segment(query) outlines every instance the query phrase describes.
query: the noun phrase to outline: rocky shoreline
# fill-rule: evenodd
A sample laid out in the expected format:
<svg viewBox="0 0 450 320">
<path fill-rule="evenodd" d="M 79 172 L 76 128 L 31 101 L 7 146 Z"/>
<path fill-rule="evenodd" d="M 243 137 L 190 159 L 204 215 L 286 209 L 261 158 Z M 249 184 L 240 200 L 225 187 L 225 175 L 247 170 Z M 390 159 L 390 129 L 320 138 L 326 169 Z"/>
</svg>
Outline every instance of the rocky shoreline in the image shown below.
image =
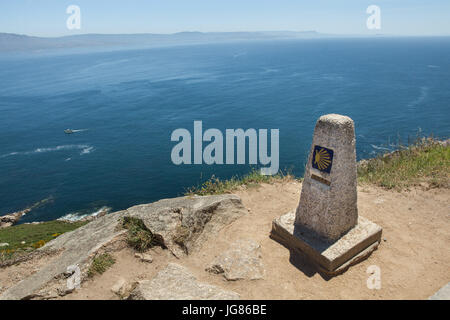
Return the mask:
<svg viewBox="0 0 450 320">
<path fill-rule="evenodd" d="M 31 208 L 28 208 L 21 211 L 16 212 L 5 215 L 0 217 L 0 229 L 6 228 L 11 226 L 17 223 L 21 218 L 32 210 Z"/>
</svg>

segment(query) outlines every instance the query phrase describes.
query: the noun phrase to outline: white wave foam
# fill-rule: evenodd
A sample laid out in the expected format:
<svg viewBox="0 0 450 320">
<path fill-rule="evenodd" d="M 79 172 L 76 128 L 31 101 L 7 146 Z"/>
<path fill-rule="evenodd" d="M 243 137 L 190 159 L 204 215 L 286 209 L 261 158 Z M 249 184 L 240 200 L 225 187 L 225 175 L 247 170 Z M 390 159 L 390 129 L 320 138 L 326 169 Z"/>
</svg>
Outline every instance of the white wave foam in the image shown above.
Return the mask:
<svg viewBox="0 0 450 320">
<path fill-rule="evenodd" d="M 241 56 L 247 55 L 247 52 L 241 52 L 239 53 L 233 54 L 233 58 L 237 58 Z"/>
<path fill-rule="evenodd" d="M 12 152 L 7 154 L 1 155 L 0 158 L 4 158 L 17 155 L 29 155 L 36 154 L 66 150 L 80 149 L 82 150 L 80 154 L 84 154 L 89 153 L 93 150 L 93 147 L 88 145 L 83 145 L 79 144 L 81 145 L 62 145 L 54 147 L 40 148 L 39 148 L 29 151 L 16 152 Z"/>
<path fill-rule="evenodd" d="M 110 212 L 112 208 L 105 206 L 91 213 L 84 214 L 77 212 L 67 214 L 64 216 L 57 219 L 57 220 L 64 221 L 78 221 L 84 218 L 90 217 L 94 217 L 105 211 L 108 213 Z"/>
<path fill-rule="evenodd" d="M 91 151 L 95 150 L 94 147 L 86 147 L 88 148 L 84 148 L 80 153 L 80 155 L 88 154 L 92 152 Z"/>
<path fill-rule="evenodd" d="M 262 70 L 261 74 L 275 73 L 278 73 L 280 70 L 276 68 L 263 68 L 263 72 Z"/>
<path fill-rule="evenodd" d="M 429 89 L 428 87 L 420 87 L 420 92 L 418 98 L 417 98 L 408 104 L 408 107 L 412 107 L 416 106 L 420 104 L 427 98 Z"/>
<path fill-rule="evenodd" d="M 390 149 L 385 147 L 378 146 L 371 144 L 371 145 L 374 149 L 381 150 L 385 150 L 390 151 Z"/>
</svg>

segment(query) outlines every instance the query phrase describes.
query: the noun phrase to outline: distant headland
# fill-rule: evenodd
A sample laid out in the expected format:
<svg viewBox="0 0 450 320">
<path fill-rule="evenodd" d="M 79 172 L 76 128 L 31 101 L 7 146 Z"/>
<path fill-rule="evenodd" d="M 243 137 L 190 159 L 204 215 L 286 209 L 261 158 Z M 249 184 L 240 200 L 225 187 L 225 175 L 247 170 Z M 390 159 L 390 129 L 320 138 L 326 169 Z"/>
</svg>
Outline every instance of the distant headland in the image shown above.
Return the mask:
<svg viewBox="0 0 450 320">
<path fill-rule="evenodd" d="M 41 37 L 10 33 L 0 33 L 0 52 L 8 52 L 38 50 L 71 48 L 124 47 L 148 47 L 199 44 L 229 42 L 241 41 L 307 39 L 343 37 L 350 37 L 350 35 L 340 35 L 321 33 L 314 31 L 263 31 L 259 32 L 182 32 L 170 34 L 136 33 L 138 34 L 82 34 L 57 37 Z"/>
</svg>

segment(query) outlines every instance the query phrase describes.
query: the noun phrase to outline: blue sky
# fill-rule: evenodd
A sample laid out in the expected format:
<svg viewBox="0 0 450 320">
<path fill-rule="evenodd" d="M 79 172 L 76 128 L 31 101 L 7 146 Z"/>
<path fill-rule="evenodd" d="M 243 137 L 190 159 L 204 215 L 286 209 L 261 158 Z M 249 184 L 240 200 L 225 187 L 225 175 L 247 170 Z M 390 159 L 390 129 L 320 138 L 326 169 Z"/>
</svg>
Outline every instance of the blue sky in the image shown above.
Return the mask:
<svg viewBox="0 0 450 320">
<path fill-rule="evenodd" d="M 168 33 L 184 31 L 234 31 L 289 30 L 295 31 L 312 30 L 325 33 L 346 34 L 368 34 L 379 33 L 395 35 L 450 35 L 450 0 L 373 0 L 369 1 L 363 0 L 190 0 L 15 0 L 0 0 L 0 32 L 7 32 L 43 36 L 57 36 L 84 33 Z M 66 8 L 70 5 L 78 5 L 81 9 L 81 30 L 67 30 L 66 25 L 67 15 Z M 366 25 L 367 15 L 366 8 L 370 5 L 378 5 L 381 9 L 381 30 L 367 30 Z"/>
</svg>

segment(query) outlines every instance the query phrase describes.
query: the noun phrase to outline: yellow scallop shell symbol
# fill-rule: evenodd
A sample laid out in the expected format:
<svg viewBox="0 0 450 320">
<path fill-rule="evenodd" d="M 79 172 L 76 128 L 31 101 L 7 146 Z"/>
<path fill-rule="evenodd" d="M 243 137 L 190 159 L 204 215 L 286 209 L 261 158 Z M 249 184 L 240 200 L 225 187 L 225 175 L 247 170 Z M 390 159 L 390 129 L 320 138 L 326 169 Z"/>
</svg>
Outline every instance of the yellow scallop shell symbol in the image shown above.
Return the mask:
<svg viewBox="0 0 450 320">
<path fill-rule="evenodd" d="M 320 170 L 324 170 L 325 169 L 330 165 L 331 161 L 330 154 L 324 149 L 319 150 L 321 151 L 316 151 L 315 157 L 314 160 L 315 163 Z"/>
</svg>

